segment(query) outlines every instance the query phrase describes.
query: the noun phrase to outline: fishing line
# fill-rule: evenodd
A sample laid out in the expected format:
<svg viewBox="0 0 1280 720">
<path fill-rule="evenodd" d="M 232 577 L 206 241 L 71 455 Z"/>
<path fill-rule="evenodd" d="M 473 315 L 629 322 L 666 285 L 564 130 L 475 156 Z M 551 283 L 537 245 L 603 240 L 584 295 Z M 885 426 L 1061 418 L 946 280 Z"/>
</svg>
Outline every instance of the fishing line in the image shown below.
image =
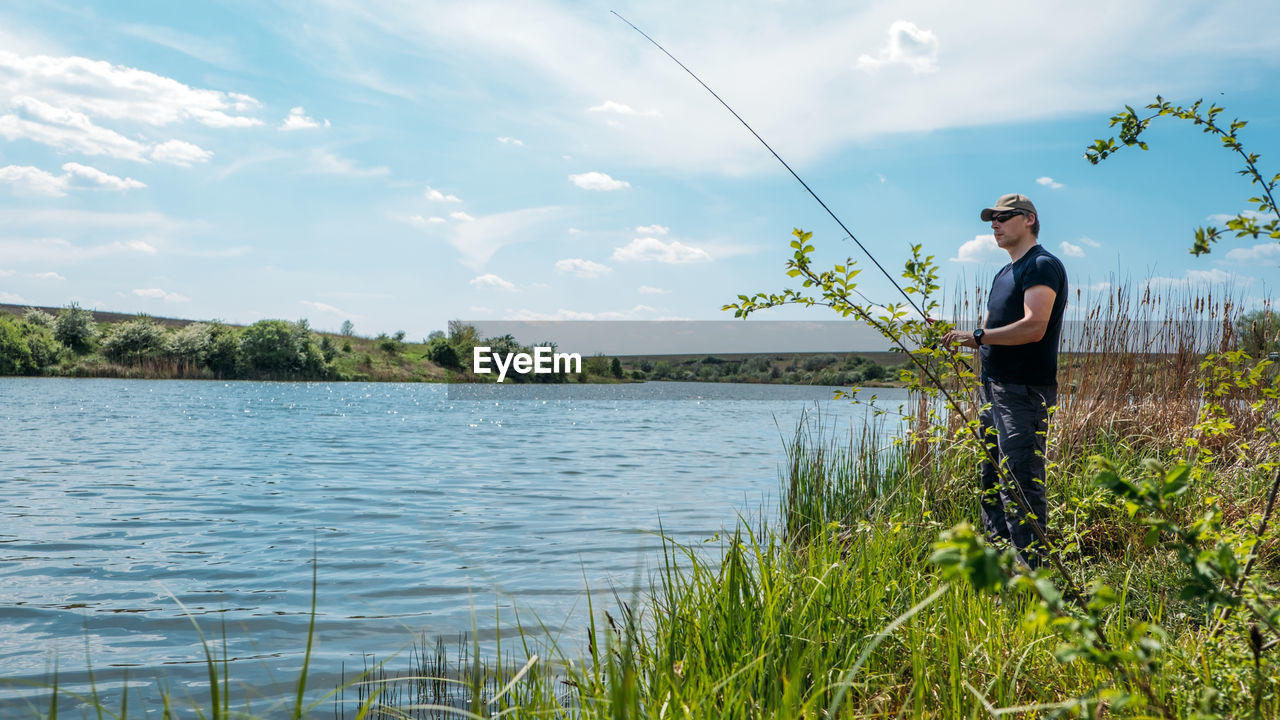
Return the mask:
<svg viewBox="0 0 1280 720">
<path fill-rule="evenodd" d="M 617 12 L 610 10 L 613 14 L 650 42 L 678 65 L 728 110 L 789 172 L 853 241 L 918 313 L 922 319 L 928 320 L 928 316 L 832 210 L 772 147 L 726 102 L 691 70 L 655 40 Z M 1010 487 L 1018 504 L 1030 517 L 1026 518 L 1048 554 L 1048 560 L 1054 564 L 1068 584 L 1068 594 L 1081 603 L 1084 595 L 1079 591 L 1056 550 L 1032 512 L 1020 488 L 1015 482 Z M 970 431 L 984 448 L 989 459 L 997 468 L 1002 477 L 1006 474 L 1002 464 L 997 461 L 991 449 L 973 427 Z M 926 373 L 947 399 L 951 407 L 959 411 L 959 405 L 926 367 L 918 362 L 922 372 Z M 859 291 L 857 294 L 866 299 Z M 952 363 L 956 362 L 953 354 Z"/>
<path fill-rule="evenodd" d="M 654 45 L 678 65 L 723 105 L 787 170 L 819 204 L 873 263 L 923 319 L 928 315 L 919 307 L 911 297 L 897 282 L 894 278 L 856 237 L 843 222 L 793 169 L 734 109 L 692 71 L 654 39 L 617 12 L 610 10 L 613 14 Z"/>
</svg>

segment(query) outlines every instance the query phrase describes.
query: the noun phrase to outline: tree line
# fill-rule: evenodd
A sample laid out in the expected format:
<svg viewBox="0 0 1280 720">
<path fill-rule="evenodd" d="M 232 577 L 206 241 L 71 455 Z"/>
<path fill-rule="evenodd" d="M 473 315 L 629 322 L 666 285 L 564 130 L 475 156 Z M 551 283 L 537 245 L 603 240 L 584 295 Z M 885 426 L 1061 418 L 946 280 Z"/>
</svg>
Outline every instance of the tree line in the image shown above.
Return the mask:
<svg viewBox="0 0 1280 720">
<path fill-rule="evenodd" d="M 146 314 L 119 323 L 98 323 L 91 312 L 73 303 L 54 314 L 31 307 L 20 317 L 0 312 L 0 375 L 112 374 L 111 369 L 144 369 L 161 376 L 230 379 L 322 379 L 333 375 L 332 361 L 341 350 L 330 337 L 313 332 L 306 321 L 263 320 L 242 328 L 219 322 L 192 322 L 176 328 L 165 327 Z"/>
</svg>

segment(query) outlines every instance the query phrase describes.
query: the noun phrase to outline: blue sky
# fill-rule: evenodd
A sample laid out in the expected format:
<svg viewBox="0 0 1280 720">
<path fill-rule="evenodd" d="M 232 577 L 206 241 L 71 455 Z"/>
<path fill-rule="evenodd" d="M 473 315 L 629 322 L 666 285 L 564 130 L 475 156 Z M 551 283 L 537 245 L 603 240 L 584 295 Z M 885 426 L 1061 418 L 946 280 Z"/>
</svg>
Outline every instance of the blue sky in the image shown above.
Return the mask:
<svg viewBox="0 0 1280 720">
<path fill-rule="evenodd" d="M 937 257 L 949 289 L 984 284 L 1003 261 L 977 211 L 1005 192 L 1027 193 L 1042 210 L 1042 244 L 1065 260 L 1074 289 L 1119 282 L 1229 287 L 1248 304 L 1266 299 L 1280 277 L 1280 245 L 1231 239 L 1202 259 L 1188 255 L 1193 227 L 1250 208 L 1237 160 L 1191 127 L 1169 122 L 1152 128 L 1150 152 L 1127 151 L 1094 168 L 1081 155 L 1123 104 L 1146 104 L 1158 93 L 1181 103 L 1204 97 L 1251 123 L 1242 133 L 1268 175 L 1280 172 L 1280 6 L 1272 2 L 1130 2 L 1022 3 L 754 1 L 736 3 L 344 0 L 181 3 L 16 1 L 0 7 L 0 302 L 61 306 L 73 301 L 98 309 L 246 323 L 265 318 L 308 318 L 316 329 L 335 329 L 348 318 L 363 335 L 404 330 L 415 340 L 453 319 L 725 319 L 720 307 L 740 293 L 782 289 L 792 227 L 813 230 L 823 262 L 860 252 L 761 146 L 678 67 L 608 12 L 623 13 L 693 68 L 785 156 L 883 263 L 896 271 L 915 242 Z M 864 258 L 863 291 L 879 302 L 893 297 Z M 793 308 L 772 318 L 830 317 Z"/>
</svg>

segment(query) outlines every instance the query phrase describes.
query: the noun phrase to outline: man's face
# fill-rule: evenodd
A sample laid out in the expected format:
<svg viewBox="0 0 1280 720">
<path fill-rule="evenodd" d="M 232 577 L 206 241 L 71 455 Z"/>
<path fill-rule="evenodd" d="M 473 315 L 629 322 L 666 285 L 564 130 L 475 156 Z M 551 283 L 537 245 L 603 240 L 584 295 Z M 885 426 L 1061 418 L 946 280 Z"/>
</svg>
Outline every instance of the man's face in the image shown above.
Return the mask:
<svg viewBox="0 0 1280 720">
<path fill-rule="evenodd" d="M 1015 247 L 1024 242 L 1031 236 L 1031 226 L 1034 222 L 1034 217 L 1021 212 L 1014 212 L 997 213 L 990 223 L 998 246 L 1004 249 Z"/>
</svg>

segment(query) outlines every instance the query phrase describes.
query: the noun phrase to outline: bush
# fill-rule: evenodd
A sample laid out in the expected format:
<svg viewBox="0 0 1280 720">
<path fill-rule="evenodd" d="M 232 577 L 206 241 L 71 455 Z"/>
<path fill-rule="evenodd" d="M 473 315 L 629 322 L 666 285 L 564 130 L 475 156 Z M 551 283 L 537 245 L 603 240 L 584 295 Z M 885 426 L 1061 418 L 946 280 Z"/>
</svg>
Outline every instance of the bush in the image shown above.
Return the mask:
<svg viewBox="0 0 1280 720">
<path fill-rule="evenodd" d="M 104 339 L 102 343 L 102 351 L 108 358 L 118 362 L 131 361 L 136 364 L 159 355 L 166 345 L 163 327 L 158 327 L 150 317 L 141 316 L 135 319 L 117 324 Z"/>
<path fill-rule="evenodd" d="M 891 376 L 888 368 L 873 362 L 862 368 L 861 373 L 863 380 L 883 380 Z"/>
<path fill-rule="evenodd" d="M 93 341 L 98 332 L 91 312 L 81 308 L 76 303 L 72 303 L 61 311 L 55 321 L 54 332 L 57 340 L 75 352 L 83 354 L 91 350 Z"/>
<path fill-rule="evenodd" d="M 55 327 L 56 320 L 55 316 L 38 308 L 28 307 L 23 317 L 23 321 L 32 326 L 42 327 L 51 330 Z"/>
<path fill-rule="evenodd" d="M 384 333 L 378 335 L 375 342 L 379 350 L 389 355 L 398 355 L 403 351 L 404 347 L 403 338 L 405 334 L 403 331 L 398 331 L 395 336 L 389 336 Z"/>
<path fill-rule="evenodd" d="M 609 373 L 609 362 L 607 358 L 602 355 L 595 355 L 584 359 L 583 366 L 584 375 L 593 375 L 601 377 L 606 377 Z"/>
<path fill-rule="evenodd" d="M 280 320 L 264 320 L 253 324 L 243 332 L 240 341 L 241 360 L 247 368 L 254 372 L 271 376 L 295 376 L 324 377 L 326 362 L 305 321 L 290 323 Z"/>
<path fill-rule="evenodd" d="M 31 324 L 25 320 L 20 324 L 26 335 L 25 339 L 35 370 L 40 370 L 58 364 L 61 360 L 65 350 L 64 346 L 55 339 L 52 329 L 48 326 Z"/>
<path fill-rule="evenodd" d="M 34 370 L 35 366 L 32 360 L 31 353 L 19 324 L 12 319 L 8 314 L 0 314 L 0 375 L 18 375 L 27 374 Z"/>
<path fill-rule="evenodd" d="M 209 341 L 205 354 L 205 366 L 217 376 L 225 378 L 235 377 L 240 362 L 239 355 L 240 338 L 238 332 L 234 328 L 218 322 L 208 324 Z"/>
<path fill-rule="evenodd" d="M 442 335 L 431 339 L 427 346 L 425 356 L 428 360 L 444 368 L 458 369 L 460 365 L 458 354 L 452 345 Z"/>
<path fill-rule="evenodd" d="M 191 367 L 201 367 L 205 365 L 210 346 L 210 326 L 203 323 L 192 323 L 175 331 L 168 339 L 165 350 L 167 354 L 183 365 Z"/>
</svg>

